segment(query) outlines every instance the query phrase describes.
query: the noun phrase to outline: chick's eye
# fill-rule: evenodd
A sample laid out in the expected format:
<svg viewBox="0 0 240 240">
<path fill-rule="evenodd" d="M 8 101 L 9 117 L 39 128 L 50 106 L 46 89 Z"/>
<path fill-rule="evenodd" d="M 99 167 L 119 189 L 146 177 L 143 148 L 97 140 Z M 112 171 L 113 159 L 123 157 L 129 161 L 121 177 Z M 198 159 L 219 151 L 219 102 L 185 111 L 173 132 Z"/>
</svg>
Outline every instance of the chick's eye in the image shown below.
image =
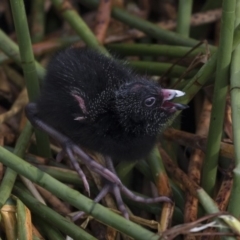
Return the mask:
<svg viewBox="0 0 240 240">
<path fill-rule="evenodd" d="M 150 97 L 146 99 L 144 103 L 145 105 L 145 106 L 149 107 L 153 106 L 156 100 L 155 97 Z"/>
</svg>

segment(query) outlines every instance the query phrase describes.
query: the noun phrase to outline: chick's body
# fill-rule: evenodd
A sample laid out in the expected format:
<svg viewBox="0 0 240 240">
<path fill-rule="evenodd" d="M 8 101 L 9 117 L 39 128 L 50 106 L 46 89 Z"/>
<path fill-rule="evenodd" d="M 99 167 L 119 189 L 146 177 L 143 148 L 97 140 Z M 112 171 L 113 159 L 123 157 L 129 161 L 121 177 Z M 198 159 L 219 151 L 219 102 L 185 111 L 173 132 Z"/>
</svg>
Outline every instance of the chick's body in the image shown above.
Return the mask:
<svg viewBox="0 0 240 240">
<path fill-rule="evenodd" d="M 38 117 L 54 128 L 67 136 L 77 144 L 87 148 L 109 156 L 115 159 L 133 160 L 145 157 L 149 152 L 155 143 L 158 131 L 166 122 L 171 114 L 168 114 L 160 109 L 163 97 L 160 92 L 161 88 L 154 83 L 140 77 L 132 73 L 129 69 L 113 60 L 91 50 L 84 50 L 71 48 L 58 53 L 50 62 L 47 71 L 40 97 L 37 101 Z M 154 105 L 146 107 L 146 104 L 151 105 L 154 97 Z"/>
</svg>

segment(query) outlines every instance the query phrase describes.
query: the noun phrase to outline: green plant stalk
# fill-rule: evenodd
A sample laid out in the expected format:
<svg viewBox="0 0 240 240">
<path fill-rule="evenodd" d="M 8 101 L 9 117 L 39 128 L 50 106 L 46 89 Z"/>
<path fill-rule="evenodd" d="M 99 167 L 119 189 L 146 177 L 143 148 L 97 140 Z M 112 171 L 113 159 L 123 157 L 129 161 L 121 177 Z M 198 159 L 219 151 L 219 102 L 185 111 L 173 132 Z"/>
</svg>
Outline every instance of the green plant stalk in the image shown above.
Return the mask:
<svg viewBox="0 0 240 240">
<path fill-rule="evenodd" d="M 220 35 L 220 41 L 218 53 L 217 68 L 216 73 L 216 77 L 213 96 L 213 105 L 211 115 L 210 125 L 207 143 L 206 153 L 205 158 L 203 163 L 202 182 L 202 186 L 209 195 L 212 195 L 216 182 L 216 177 L 218 164 L 218 160 L 221 140 L 225 108 L 226 98 L 228 87 L 228 78 L 233 42 L 234 24 L 235 14 L 236 0 L 229 1 L 225 0 L 223 2 L 223 8 L 222 23 Z"/>
<path fill-rule="evenodd" d="M 192 0 L 179 0 L 178 7 L 177 17 L 177 21 L 176 32 L 182 36 L 187 37 L 189 37 L 190 28 L 191 20 L 192 7 L 193 3 Z M 177 162 L 177 154 L 179 146 L 176 144 L 169 144 L 169 141 L 164 141 L 162 144 L 167 152 L 168 152 L 173 160 L 173 161 Z M 175 122 L 174 121 L 172 126 L 177 129 L 181 129 L 181 114 Z M 174 85 L 175 84 L 177 79 L 171 79 L 171 86 L 172 84 Z"/>
<path fill-rule="evenodd" d="M 141 43 L 135 44 L 119 43 L 115 43 L 117 44 L 107 44 L 106 46 L 109 50 L 118 52 L 120 55 L 129 56 L 133 55 L 140 56 L 146 56 L 144 55 L 151 56 L 165 56 L 174 58 L 178 57 L 182 57 L 186 54 L 192 49 L 191 47 L 175 46 L 168 45 L 150 44 L 145 44 Z M 201 53 L 205 53 L 206 49 L 202 47 L 199 47 L 187 55 L 190 57 L 194 57 Z"/>
<path fill-rule="evenodd" d="M 143 74 L 156 75 L 161 75 L 167 71 L 168 71 L 171 66 L 172 68 L 172 64 L 168 63 L 151 62 L 143 61 L 131 61 L 126 64 L 138 72 Z M 175 65 L 168 74 L 168 77 L 178 77 L 186 72 L 187 69 L 184 67 L 177 65 Z M 196 74 L 196 70 L 192 70 L 188 75 L 190 77 L 194 76 Z"/>
<path fill-rule="evenodd" d="M 60 181 L 67 184 L 71 184 L 75 185 L 79 187 L 83 187 L 83 184 L 81 179 L 78 174 L 74 171 L 70 170 L 66 171 L 66 170 L 53 167 L 51 167 L 44 165 L 37 165 L 37 168 L 44 172 L 48 174 L 59 181 Z M 90 184 L 93 182 L 89 181 L 90 186 L 90 190 L 94 188 L 94 184 Z"/>
<path fill-rule="evenodd" d="M 31 102 L 37 99 L 39 95 L 40 91 L 39 83 L 37 74 L 36 69 L 34 56 L 32 50 L 32 46 L 28 26 L 25 10 L 24 4 L 23 0 L 10 0 L 13 18 L 18 40 L 22 66 L 26 83 L 26 85 L 28 92 L 29 99 Z M 35 131 L 36 138 L 38 147 L 38 151 L 39 155 L 46 157 L 50 157 L 51 155 L 50 149 L 50 145 L 48 137 L 45 133 L 39 131 Z"/>
<path fill-rule="evenodd" d="M 169 179 L 173 195 L 173 199 L 175 200 L 177 206 L 182 210 L 184 209 L 184 194 L 182 190 L 173 182 L 170 180 Z M 153 174 L 153 173 L 149 166 L 145 160 L 139 160 L 137 163 L 136 167 L 149 181 L 153 181 L 154 183 Z"/>
<path fill-rule="evenodd" d="M 157 190 L 158 194 L 166 196 L 170 198 L 172 197 L 172 193 L 168 179 L 163 162 L 160 154 L 156 145 L 153 150 L 150 153 L 147 158 L 147 162 L 151 170 Z M 165 211 L 162 211 L 161 214 L 159 223 L 161 224 L 164 218 Z M 162 187 L 160 187 L 164 184 L 166 186 Z"/>
<path fill-rule="evenodd" d="M 0 146 L 0 161 L 7 166 L 11 168 L 20 174 L 34 182 L 43 187 L 61 199 L 67 202 L 78 209 L 92 215 L 93 217 L 107 225 L 134 238 L 141 240 L 157 240 L 161 236 L 156 235 L 149 231 L 134 223 L 133 223 L 114 213 L 99 204 L 94 203 L 94 202 L 81 194 L 77 191 L 70 188 L 41 171 L 35 167 L 27 163 L 7 150 Z"/>
<path fill-rule="evenodd" d="M 148 180 L 154 182 L 154 180 L 153 176 L 151 172 L 151 170 L 147 162 L 143 159 L 137 161 L 136 169 L 138 169 L 138 171 L 142 173 Z"/>
<path fill-rule="evenodd" d="M 43 236 L 46 236 L 47 239 L 52 240 L 63 240 L 65 239 L 58 229 L 55 228 L 51 226 L 50 228 L 49 225 L 45 220 L 41 220 L 39 219 L 41 218 L 37 217 L 35 218 L 34 219 L 34 223 L 36 223 L 38 227 L 39 229 L 40 227 L 40 232 L 43 233 Z M 60 217 L 62 217 L 61 215 Z"/>
<path fill-rule="evenodd" d="M 27 218 L 27 213 L 26 206 L 18 199 L 16 200 L 17 204 L 17 215 L 18 233 L 18 239 L 20 240 L 24 240 L 29 239 L 29 238 L 32 234 L 32 232 L 27 231 L 30 229 L 27 224 L 30 224 L 26 222 Z"/>
<path fill-rule="evenodd" d="M 176 32 L 182 35 L 182 36 L 189 37 L 190 28 L 191 16 L 192 10 L 193 0 L 179 0 L 178 7 L 177 21 L 177 25 Z"/>
<path fill-rule="evenodd" d="M 152 44 L 152 40 L 151 37 L 147 36 L 144 37 L 139 39 L 139 43 L 142 44 L 140 43 L 144 44 L 148 44 L 150 46 Z M 155 59 L 151 56 L 147 55 L 144 55 L 139 59 L 143 61 L 148 61 L 150 62 L 154 60 Z"/>
<path fill-rule="evenodd" d="M 17 183 L 14 187 L 14 194 L 18 197 L 28 206 L 30 210 L 40 218 L 47 222 L 47 223 L 52 225 L 56 227 L 62 231 L 64 233 L 70 236 L 74 239 L 90 239 L 95 240 L 95 238 L 73 223 L 69 220 L 63 217 L 59 214 L 55 212 L 55 211 L 39 202 L 32 196 L 30 194 L 22 184 Z"/>
<path fill-rule="evenodd" d="M 17 1 L 11 0 L 10 0 L 13 17 L 16 31 L 18 40 L 21 60 L 21 64 L 23 69 L 25 79 L 28 92 L 29 100 L 32 101 L 36 100 L 40 93 L 40 91 L 34 60 L 34 56 L 32 51 L 31 44 L 30 36 L 28 27 L 24 4 L 22 0 Z"/>
<path fill-rule="evenodd" d="M 240 130 L 239 126 L 240 112 L 240 66 L 239 68 L 240 62 L 240 44 L 232 54 L 232 60 L 230 72 L 230 84 L 231 102 L 232 112 L 233 132 L 233 136 L 235 161 L 235 167 L 233 171 L 233 187 L 231 193 L 228 209 L 229 212 L 237 218 L 239 218 L 240 214 L 240 207 L 239 203 L 240 195 L 240 187 L 239 189 L 240 183 L 240 148 L 237 146 L 240 146 Z M 236 8 L 236 12 L 235 25 L 236 27 L 240 22 L 240 0 L 237 0 Z"/>
<path fill-rule="evenodd" d="M 130 162 L 128 161 L 121 161 L 116 167 L 115 169 L 118 176 L 124 185 L 128 187 L 130 184 L 133 174 L 133 170 L 135 166 L 138 163 L 135 161 Z"/>
<path fill-rule="evenodd" d="M 2 51 L 4 53 L 10 58 L 19 66 L 21 67 L 21 59 L 20 55 L 19 48 L 15 42 L 0 29 L 0 48 Z M 39 80 L 43 79 L 43 78 L 45 74 L 45 70 L 39 63 L 35 61 L 35 65 L 37 70 L 37 73 Z"/>
<path fill-rule="evenodd" d="M 155 183 L 158 187 L 160 183 L 161 184 L 159 181 L 160 179 L 160 175 L 166 175 L 166 173 L 163 162 L 162 161 L 161 157 L 157 148 L 158 147 L 154 147 L 154 149 L 152 150 L 147 158 L 147 162 L 151 170 L 152 175 Z"/>
<path fill-rule="evenodd" d="M 43 161 L 39 160 L 39 159 L 36 155 L 30 154 L 27 153 L 24 157 L 24 159 L 34 165 L 35 164 L 42 166 L 46 164 L 46 162 L 44 159 Z M 62 163 L 57 163 L 56 160 L 52 159 L 53 160 L 48 160 L 47 162 L 49 167 L 56 167 L 62 169 L 67 170 L 67 172 L 75 172 L 77 174 L 76 172 L 72 170 L 71 171 L 69 167 L 68 167 Z M 8 146 L 4 146 L 4 148 L 11 152 L 13 152 L 14 149 L 13 148 Z M 32 125 L 29 122 L 30 126 Z"/>
<path fill-rule="evenodd" d="M 193 46 L 198 45 L 199 41 L 190 38 L 184 37 L 176 33 L 162 29 L 154 24 L 141 18 L 134 16 L 131 14 L 122 9 L 113 6 L 112 10 L 111 15 L 116 19 L 132 27 L 140 30 L 152 37 L 171 44 L 176 45 L 189 46 Z M 81 0 L 80 2 L 84 5 L 90 8 L 97 8 L 99 1 L 97 0 Z M 210 46 L 211 49 L 216 49 L 216 47 Z"/>
<path fill-rule="evenodd" d="M 0 65 L 2 65 L 7 64 L 11 61 L 7 55 L 1 52 L 0 55 Z"/>
<path fill-rule="evenodd" d="M 86 24 L 78 14 L 73 8 L 70 3 L 67 2 L 63 0 L 51 0 L 51 1 L 59 12 L 64 18 L 71 26 L 82 39 L 87 45 L 88 46 L 101 52 L 108 56 L 110 56 L 107 50 L 102 46 L 99 43 L 95 36 Z"/>
<path fill-rule="evenodd" d="M 34 43 L 42 41 L 44 37 L 45 27 L 45 18 L 44 5 L 44 1 L 40 0 L 34 0 L 36 1 L 32 1 L 31 12 L 31 28 L 32 42 Z"/>
<path fill-rule="evenodd" d="M 34 235 L 34 232 L 33 234 L 33 238 L 31 239 L 36 240 L 42 240 L 42 236 L 41 238 L 38 236 Z"/>
<path fill-rule="evenodd" d="M 197 197 L 199 201 L 202 205 L 203 206 L 205 211 L 210 214 L 211 214 L 215 213 L 220 212 L 216 204 L 213 200 L 204 190 L 204 189 L 201 188 L 197 190 Z"/>
<path fill-rule="evenodd" d="M 125 203 L 132 209 L 136 209 L 139 213 L 139 210 L 143 210 L 147 212 L 158 216 L 160 215 L 162 210 L 162 206 L 159 204 L 150 204 L 148 205 L 143 203 L 135 202 L 132 201 L 127 198 L 124 198 L 124 203 Z M 176 206 L 175 206 L 172 218 L 172 221 L 175 223 L 181 224 L 184 222 L 184 218 L 182 210 Z M 176 199 L 174 198 L 173 198 L 174 200 Z"/>
<path fill-rule="evenodd" d="M 205 211 L 209 214 L 220 213 L 220 211 L 217 206 L 215 201 L 214 201 L 202 188 L 197 191 L 197 197 L 199 201 L 204 207 Z M 232 220 L 231 219 L 222 221 L 218 218 L 216 220 L 218 224 L 218 227 L 219 231 L 224 232 L 229 232 L 229 229 L 235 230 L 234 228 L 238 228 L 232 224 Z M 228 237 L 227 239 L 229 240 L 233 240 L 237 238 Z M 239 232 L 239 229 L 238 230 Z"/>
<path fill-rule="evenodd" d="M 11 38 L 9 38 L 0 28 L 0 49 L 10 58 L 18 65 L 21 67 L 21 60 L 20 56 L 19 49 L 15 42 L 13 42 Z M 35 61 L 35 65 L 36 67 L 37 73 L 39 80 L 41 80 L 43 79 L 45 74 L 45 70 L 39 63 Z"/>
<path fill-rule="evenodd" d="M 217 56 L 217 52 L 211 56 L 211 57 L 200 69 L 197 73 L 193 78 L 189 80 L 185 87 L 184 87 L 182 91 L 184 91 L 186 94 L 181 98 L 181 102 L 186 104 L 190 102 L 200 89 L 206 84 L 208 80 L 214 73 L 216 69 Z M 174 117 L 175 119 L 179 114 L 180 112 L 177 112 Z"/>
<path fill-rule="evenodd" d="M 13 186 L 15 182 L 16 176 L 17 178 L 17 173 L 13 170 L 9 168 L 7 168 L 7 169 L 2 180 L 0 187 L 0 208 L 2 208 L 5 203 L 10 196 Z M 17 155 L 19 157 L 23 157 L 24 155 L 33 131 L 31 124 L 28 121 L 27 123 L 21 134 L 18 139 L 15 146 L 13 153 Z"/>
</svg>

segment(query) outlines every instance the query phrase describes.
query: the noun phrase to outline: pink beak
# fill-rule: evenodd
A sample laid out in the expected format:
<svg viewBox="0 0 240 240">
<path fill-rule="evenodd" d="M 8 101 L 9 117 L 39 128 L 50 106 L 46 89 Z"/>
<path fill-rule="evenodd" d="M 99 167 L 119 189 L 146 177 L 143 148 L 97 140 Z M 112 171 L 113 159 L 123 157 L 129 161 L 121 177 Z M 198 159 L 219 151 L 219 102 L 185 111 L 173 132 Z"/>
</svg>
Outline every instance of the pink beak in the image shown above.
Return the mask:
<svg viewBox="0 0 240 240">
<path fill-rule="evenodd" d="M 185 93 L 181 91 L 177 90 L 169 89 L 161 89 L 161 93 L 163 96 L 163 102 L 161 107 L 168 111 L 172 113 L 177 111 L 178 110 L 182 110 L 188 108 L 188 106 L 184 104 L 177 103 L 171 102 L 170 101 L 177 97 L 181 97 L 181 96 L 185 95 Z"/>
</svg>

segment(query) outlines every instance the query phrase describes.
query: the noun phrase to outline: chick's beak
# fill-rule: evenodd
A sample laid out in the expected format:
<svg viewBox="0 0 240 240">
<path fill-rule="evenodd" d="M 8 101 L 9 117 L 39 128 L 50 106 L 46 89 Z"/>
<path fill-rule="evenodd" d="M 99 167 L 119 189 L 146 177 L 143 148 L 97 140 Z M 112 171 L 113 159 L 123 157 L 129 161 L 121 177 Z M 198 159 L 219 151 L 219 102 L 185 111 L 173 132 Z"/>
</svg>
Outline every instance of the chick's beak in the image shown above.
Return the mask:
<svg viewBox="0 0 240 240">
<path fill-rule="evenodd" d="M 188 105 L 172 102 L 170 101 L 173 100 L 175 98 L 180 97 L 184 95 L 185 95 L 185 93 L 181 91 L 177 90 L 169 89 L 161 89 L 161 93 L 163 97 L 162 107 L 161 105 L 161 107 L 165 110 L 170 111 L 168 112 L 173 113 L 177 111 L 178 110 L 182 110 L 188 108 Z"/>
</svg>

